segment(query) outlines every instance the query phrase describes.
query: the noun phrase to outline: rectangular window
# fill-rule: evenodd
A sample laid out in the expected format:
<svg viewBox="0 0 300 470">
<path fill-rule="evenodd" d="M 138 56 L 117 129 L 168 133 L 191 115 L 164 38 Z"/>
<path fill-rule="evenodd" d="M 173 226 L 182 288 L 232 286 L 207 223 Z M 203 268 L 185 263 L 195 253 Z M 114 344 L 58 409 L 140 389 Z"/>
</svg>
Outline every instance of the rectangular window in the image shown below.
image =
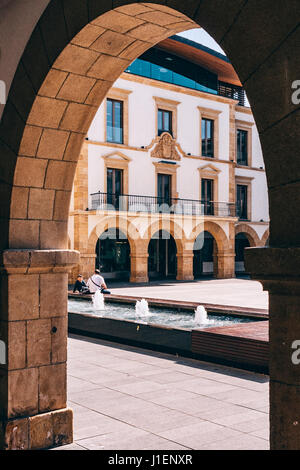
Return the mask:
<svg viewBox="0 0 300 470">
<path fill-rule="evenodd" d="M 201 125 L 202 150 L 202 156 L 207 157 L 214 157 L 214 121 L 210 119 L 208 119 L 202 118 Z"/>
<path fill-rule="evenodd" d="M 158 174 L 157 177 L 158 178 L 157 185 L 157 189 L 158 203 L 159 205 L 166 204 L 169 206 L 171 205 L 171 186 L 172 176 L 167 174 Z"/>
<path fill-rule="evenodd" d="M 123 170 L 111 168 L 107 168 L 107 203 L 112 205 L 117 209 L 119 209 L 120 197 L 123 193 Z"/>
<path fill-rule="evenodd" d="M 214 200 L 213 202 L 214 196 L 213 198 L 214 192 L 214 180 L 210 179 L 202 179 L 201 182 L 201 202 L 203 206 L 204 210 L 204 215 L 214 215 Z"/>
<path fill-rule="evenodd" d="M 167 132 L 171 134 L 172 136 L 172 113 L 173 112 L 160 109 L 158 109 L 158 136 L 160 136 L 163 132 Z"/>
<path fill-rule="evenodd" d="M 248 220 L 248 203 L 247 205 L 248 197 L 248 189 L 247 185 L 237 185 L 237 202 L 236 200 L 237 215 L 240 219 L 244 220 Z"/>
<path fill-rule="evenodd" d="M 110 99 L 107 99 L 107 142 L 110 142 L 123 144 L 123 103 L 124 102 Z"/>
<path fill-rule="evenodd" d="M 237 132 L 237 164 L 247 166 L 248 164 L 248 133 L 247 131 L 238 129 Z"/>
</svg>

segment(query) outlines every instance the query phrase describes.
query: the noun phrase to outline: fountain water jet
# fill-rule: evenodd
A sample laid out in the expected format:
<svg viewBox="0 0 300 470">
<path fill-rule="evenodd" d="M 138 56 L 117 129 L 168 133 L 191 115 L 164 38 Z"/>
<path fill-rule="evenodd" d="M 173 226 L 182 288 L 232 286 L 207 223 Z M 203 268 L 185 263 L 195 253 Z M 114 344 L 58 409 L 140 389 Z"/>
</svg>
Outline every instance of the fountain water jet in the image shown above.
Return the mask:
<svg viewBox="0 0 300 470">
<path fill-rule="evenodd" d="M 136 302 L 135 309 L 136 317 L 139 318 L 145 318 L 149 317 L 150 313 L 148 303 L 145 299 L 143 299 L 141 300 Z"/>
<path fill-rule="evenodd" d="M 196 326 L 201 325 L 212 323 L 214 323 L 214 320 L 212 320 L 208 319 L 208 317 L 206 309 L 202 306 L 198 306 L 196 310 L 195 311 L 194 321 Z"/>
<path fill-rule="evenodd" d="M 103 310 L 105 309 L 104 300 L 104 296 L 99 289 L 98 289 L 92 298 L 94 310 Z"/>
</svg>

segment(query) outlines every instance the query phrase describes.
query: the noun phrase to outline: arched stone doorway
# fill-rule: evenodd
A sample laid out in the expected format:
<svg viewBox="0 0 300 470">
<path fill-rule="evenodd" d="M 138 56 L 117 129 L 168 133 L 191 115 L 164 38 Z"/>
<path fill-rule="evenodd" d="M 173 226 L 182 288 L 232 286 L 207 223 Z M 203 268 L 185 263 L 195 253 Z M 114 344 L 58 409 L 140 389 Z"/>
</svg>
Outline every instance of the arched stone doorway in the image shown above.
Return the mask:
<svg viewBox="0 0 300 470">
<path fill-rule="evenodd" d="M 199 264 L 196 268 L 197 261 L 204 254 L 203 250 L 199 255 L 199 247 L 201 249 L 206 238 L 206 254 L 207 261 L 205 261 L 205 269 L 207 269 L 207 274 L 211 273 L 213 265 L 213 278 L 230 278 L 234 277 L 234 260 L 233 243 L 227 236 L 221 226 L 214 222 L 207 221 L 196 226 L 191 235 L 192 247 L 194 256 L 193 267 L 197 269 L 193 271 L 199 274 Z M 213 261 L 211 256 L 213 253 Z M 206 237 L 204 235 L 206 232 Z"/>
<path fill-rule="evenodd" d="M 97 241 L 95 250 L 96 256 L 96 268 L 99 269 L 106 280 L 125 280 L 129 281 L 130 277 L 130 245 L 126 235 L 119 229 L 111 228 L 101 234 Z"/>
<path fill-rule="evenodd" d="M 152 237 L 149 243 L 148 252 L 149 256 L 148 261 L 148 267 L 149 279 L 175 279 L 177 274 L 177 253 L 176 242 L 170 233 L 164 230 L 158 230 Z"/>
<path fill-rule="evenodd" d="M 228 1 L 208 0 L 190 2 L 168 1 L 171 11 L 158 0 L 155 4 L 133 4 L 120 0 L 117 5 L 126 4 L 121 14 L 128 18 L 98 17 L 110 11 L 113 4 L 91 0 L 64 0 L 24 5 L 22 15 L 33 19 L 25 23 L 15 55 L 9 53 L 16 44 L 7 37 L 7 48 L 1 47 L 6 59 L 9 94 L 0 125 L 1 177 L 1 228 L 0 240 L 2 272 L 1 282 L 2 296 L 1 317 L 7 332 L 29 319 L 39 320 L 40 315 L 64 319 L 66 315 L 66 296 L 67 270 L 78 262 L 78 255 L 67 251 L 67 217 L 74 172 L 82 142 L 93 116 L 112 83 L 126 66 L 142 52 L 164 38 L 192 26 L 183 14 L 202 26 L 220 43 L 232 62 L 246 90 L 260 135 L 268 179 L 271 223 L 270 248 L 248 250 L 248 267 L 254 278 L 261 280 L 270 292 L 270 311 L 271 443 L 272 448 L 300 449 L 298 425 L 293 418 L 299 414 L 298 384 L 298 370 L 290 358 L 290 344 L 300 336 L 300 323 L 293 315 L 299 289 L 298 281 L 292 278 L 299 270 L 298 258 L 300 230 L 300 214 L 298 210 L 300 169 L 298 154 L 300 146 L 299 110 L 292 99 L 293 83 L 300 75 L 298 57 L 300 4 L 296 1 L 233 2 L 228 10 Z M 5 393 L 1 395 L 1 413 L 4 419 L 1 447 L 12 447 L 21 442 L 23 446 L 34 447 L 33 439 L 25 441 L 20 432 L 13 444 L 10 439 L 10 431 L 16 423 L 28 437 L 29 420 L 37 414 L 41 420 L 53 419 L 65 423 L 61 442 L 67 442 L 71 435 L 71 413 L 66 409 L 65 351 L 63 347 L 55 362 L 42 362 L 37 352 L 33 366 L 28 364 L 25 352 L 17 359 L 14 355 L 14 348 L 8 348 L 8 366 L 4 369 Z M 27 295 L 26 305 L 16 305 L 12 285 L 17 282 L 23 286 Z M 28 385 L 28 399 L 15 392 L 10 403 L 13 375 L 15 380 Z M 19 19 L 19 11 L 15 3 L 3 10 L 2 18 L 10 18 L 10 30 L 14 16 Z M 19 337 L 24 351 L 29 347 L 25 336 Z M 135 40 L 130 44 L 126 43 L 128 31 Z M 53 297 L 47 289 L 48 284 L 53 285 Z M 54 301 L 45 307 L 45 297 Z M 59 410 L 52 416 L 50 410 Z M 38 372 L 43 366 L 44 375 Z"/>
<path fill-rule="evenodd" d="M 209 232 L 205 231 L 198 235 L 194 243 L 194 247 L 193 251 L 194 253 L 193 268 L 194 279 L 200 279 L 204 277 L 214 277 L 214 258 L 217 254 L 217 247 L 216 242 L 213 236 Z"/>
<path fill-rule="evenodd" d="M 248 274 L 245 270 L 245 249 L 251 247 L 257 247 L 261 246 L 260 240 L 255 230 L 250 226 L 244 223 L 240 223 L 235 228 L 235 272 L 237 276 Z"/>
</svg>

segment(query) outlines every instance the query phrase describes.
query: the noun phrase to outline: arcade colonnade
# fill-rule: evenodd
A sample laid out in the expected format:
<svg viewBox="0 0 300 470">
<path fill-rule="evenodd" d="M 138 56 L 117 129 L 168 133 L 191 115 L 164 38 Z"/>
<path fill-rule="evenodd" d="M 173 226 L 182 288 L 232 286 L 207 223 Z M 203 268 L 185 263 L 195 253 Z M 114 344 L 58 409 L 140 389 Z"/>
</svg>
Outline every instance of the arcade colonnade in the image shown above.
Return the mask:
<svg viewBox="0 0 300 470">
<path fill-rule="evenodd" d="M 66 372 L 67 300 L 66 293 L 67 273 L 78 261 L 78 253 L 67 250 L 67 225 L 70 197 L 76 165 L 84 137 L 101 102 L 114 81 L 137 56 L 158 42 L 177 32 L 201 25 L 219 42 L 234 66 L 246 90 L 260 135 L 268 181 L 271 225 L 269 247 L 249 250 L 247 270 L 270 292 L 270 392 L 271 448 L 300 449 L 299 366 L 291 362 L 291 343 L 300 338 L 299 305 L 300 257 L 299 253 L 300 225 L 299 199 L 300 163 L 299 107 L 291 99 L 293 82 L 300 78 L 300 69 L 298 49 L 300 5 L 297 0 L 282 2 L 278 0 L 231 0 L 229 9 L 227 0 L 158 0 L 154 3 L 132 3 L 127 0 L 27 0 L 7 0 L 1 10 L 1 46 L 0 79 L 6 81 L 8 98 L 5 106 L 1 108 L 0 140 L 1 298 L 0 322 L 1 340 L 6 342 L 7 362 L 0 365 L 0 447 L 7 449 L 43 448 L 72 441 L 72 411 L 66 408 Z"/>
<path fill-rule="evenodd" d="M 264 246 L 270 231 L 266 230 L 261 238 L 257 234 L 247 223 L 241 223 L 237 225 L 231 221 L 210 221 L 191 216 L 177 217 L 169 214 L 155 215 L 149 218 L 147 214 L 113 213 L 103 211 L 92 217 L 86 212 L 78 210 L 75 216 L 75 236 L 73 242 L 78 243 L 73 247 L 80 252 L 79 264 L 70 272 L 69 283 L 74 283 L 79 272 L 86 279 L 93 273 L 95 266 L 97 241 L 107 237 L 112 240 L 116 239 L 117 230 L 122 231 L 122 236 L 128 240 L 130 248 L 130 283 L 144 283 L 149 281 L 148 262 L 150 240 L 163 230 L 166 238 L 174 237 L 176 248 L 177 267 L 176 274 L 176 280 L 194 280 L 194 250 L 202 249 L 204 245 L 204 233 L 208 232 L 213 238 L 214 242 L 213 257 L 213 276 L 218 279 L 235 278 L 235 238 L 237 234 L 243 234 L 248 241 L 249 246 L 254 247 Z M 89 223 L 88 218 L 92 219 Z"/>
</svg>

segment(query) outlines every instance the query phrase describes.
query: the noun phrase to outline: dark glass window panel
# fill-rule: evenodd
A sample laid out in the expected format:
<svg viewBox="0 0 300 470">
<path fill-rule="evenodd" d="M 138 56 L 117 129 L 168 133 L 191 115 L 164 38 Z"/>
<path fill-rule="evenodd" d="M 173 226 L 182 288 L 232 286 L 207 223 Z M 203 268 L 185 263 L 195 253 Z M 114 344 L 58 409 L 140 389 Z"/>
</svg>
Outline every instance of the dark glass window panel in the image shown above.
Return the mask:
<svg viewBox="0 0 300 470">
<path fill-rule="evenodd" d="M 150 78 L 182 86 L 188 88 L 194 89 L 214 94 L 218 94 L 217 87 L 217 84 L 214 79 L 207 80 L 204 76 L 199 79 L 199 66 L 188 64 L 193 68 L 192 75 L 196 78 L 192 78 L 171 70 L 167 67 L 161 66 L 142 59 L 136 59 L 126 70 L 126 72 Z M 164 64 L 171 63 L 161 59 Z M 208 72 L 201 69 L 205 76 Z M 179 67 L 177 58 L 175 67 Z M 187 68 L 183 67 L 181 68 L 185 69 Z M 214 89 L 213 86 L 217 88 Z"/>
<path fill-rule="evenodd" d="M 214 155 L 214 121 L 212 120 L 203 118 L 201 123 L 201 127 L 202 149 L 202 156 L 211 157 L 215 156 Z"/>
<path fill-rule="evenodd" d="M 169 132 L 172 136 L 172 113 L 173 112 L 160 109 L 158 111 L 158 135 L 160 135 L 164 132 Z"/>
<path fill-rule="evenodd" d="M 151 78 L 162 81 L 172 83 L 173 81 L 173 72 L 164 67 L 154 64 L 151 64 Z"/>
<path fill-rule="evenodd" d="M 123 170 L 118 169 L 114 169 L 108 168 L 107 171 L 107 204 L 113 205 L 117 210 L 119 207 L 120 202 L 120 198 L 119 196 L 123 194 Z"/>
<path fill-rule="evenodd" d="M 109 99 L 107 99 L 107 141 L 117 143 L 123 143 L 123 102 Z"/>
<path fill-rule="evenodd" d="M 128 67 L 127 71 L 131 73 L 136 73 L 154 79 L 176 84 L 182 86 L 195 89 L 198 89 L 216 94 L 218 89 L 218 79 L 217 75 L 198 65 L 167 52 L 155 48 L 151 48 Z M 150 74 L 148 69 L 146 73 L 144 67 L 137 68 L 136 62 L 151 63 Z"/>
<path fill-rule="evenodd" d="M 151 76 L 151 63 L 140 59 L 136 59 L 126 70 L 127 72 L 138 75 L 143 76 L 150 78 Z"/>
<path fill-rule="evenodd" d="M 248 193 L 248 187 L 245 185 L 237 185 L 237 215 L 240 219 L 245 220 L 249 219 L 248 218 L 248 209 L 247 205 Z"/>
<path fill-rule="evenodd" d="M 125 271 L 130 272 L 130 248 L 129 243 L 125 235 L 117 229 L 110 229 L 102 234 L 96 245 L 96 267 L 105 273 Z"/>
<path fill-rule="evenodd" d="M 239 130 L 238 128 L 237 133 L 237 162 L 238 164 L 247 166 L 248 164 L 248 132 L 244 130 Z"/>
<path fill-rule="evenodd" d="M 210 179 L 202 179 L 201 182 L 201 197 L 204 210 L 204 215 L 214 215 L 214 203 L 213 199 L 214 189 L 214 181 Z"/>
<path fill-rule="evenodd" d="M 166 204 L 169 206 L 171 205 L 171 175 L 163 174 L 158 174 L 157 178 L 158 178 L 157 184 L 158 192 L 158 203 L 159 205 Z"/>
<path fill-rule="evenodd" d="M 175 72 L 173 72 L 173 83 L 175 84 L 189 88 L 191 88 L 195 89 L 196 87 L 196 82 L 193 80 L 177 73 Z"/>
<path fill-rule="evenodd" d="M 163 231 L 159 231 L 154 235 L 150 241 L 148 251 L 149 255 L 148 262 L 148 270 L 150 277 L 163 278 L 176 276 L 177 268 L 177 250 L 175 241 L 173 237 L 167 232 Z"/>
</svg>

